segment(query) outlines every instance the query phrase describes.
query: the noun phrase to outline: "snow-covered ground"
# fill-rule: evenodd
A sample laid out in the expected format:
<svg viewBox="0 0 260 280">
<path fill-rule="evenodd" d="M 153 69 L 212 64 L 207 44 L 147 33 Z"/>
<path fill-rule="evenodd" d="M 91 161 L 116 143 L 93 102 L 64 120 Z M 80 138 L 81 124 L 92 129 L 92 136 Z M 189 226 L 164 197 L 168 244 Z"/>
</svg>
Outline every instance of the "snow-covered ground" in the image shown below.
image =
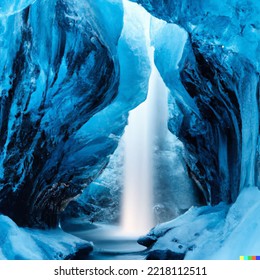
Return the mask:
<svg viewBox="0 0 260 280">
<path fill-rule="evenodd" d="M 247 255 L 259 255 L 260 251 L 260 191 L 255 187 L 251 187 L 243 190 L 234 204 L 230 206 L 222 203 L 214 207 L 209 206 L 201 207 L 193 207 L 183 215 L 172 221 L 160 225 L 151 230 L 149 235 L 157 239 L 151 250 L 170 250 L 179 253 L 185 253 L 185 259 L 232 259 L 237 260 L 240 256 Z"/>
<path fill-rule="evenodd" d="M 188 212 L 169 222 L 159 225 L 152 230 L 149 234 L 153 239 L 157 239 L 151 250 L 170 250 L 177 253 L 185 253 L 185 259 L 232 259 L 237 260 L 242 255 L 259 255 L 260 251 L 260 191 L 255 187 L 251 187 L 243 190 L 234 204 L 230 206 L 223 203 L 216 206 L 193 207 Z M 59 229 L 45 231 L 18 227 L 10 218 L 0 215 L 0 259 L 29 259 L 33 260 L 40 259 L 64 259 L 69 255 L 75 253 L 78 249 L 86 247 L 92 248 L 92 244 L 88 242 L 66 233 Z"/>
<path fill-rule="evenodd" d="M 28 260 L 56 260 L 63 259 L 72 254 L 73 254 L 82 248 L 88 248 L 91 252 L 92 244 L 62 231 L 61 229 L 49 230 L 38 230 L 18 227 L 11 219 L 6 216 L 0 215 L 0 260 L 19 260 L 23 259 Z"/>
</svg>

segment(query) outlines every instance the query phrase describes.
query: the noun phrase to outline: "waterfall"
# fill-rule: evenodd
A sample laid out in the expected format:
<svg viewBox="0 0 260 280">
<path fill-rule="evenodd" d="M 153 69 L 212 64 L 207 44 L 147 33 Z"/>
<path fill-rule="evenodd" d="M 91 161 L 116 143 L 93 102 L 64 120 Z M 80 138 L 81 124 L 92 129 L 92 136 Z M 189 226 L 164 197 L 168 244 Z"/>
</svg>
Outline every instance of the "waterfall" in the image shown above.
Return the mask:
<svg viewBox="0 0 260 280">
<path fill-rule="evenodd" d="M 149 105 L 147 100 L 129 114 L 129 124 L 126 128 L 124 139 L 125 139 L 125 172 L 122 208 L 122 219 L 121 223 L 123 230 L 126 234 L 136 235 L 145 233 L 150 228 L 153 226 L 152 204 L 153 190 L 152 169 L 152 139 L 150 138 L 149 113 Z"/>
<path fill-rule="evenodd" d="M 155 134 L 161 134 L 159 139 L 163 139 L 163 135 L 167 132 L 168 109 L 167 102 L 168 91 L 154 63 L 154 49 L 150 45 L 150 40 L 148 37 L 148 50 L 151 66 L 151 73 L 149 81 L 148 94 L 146 100 L 136 108 L 129 113 L 128 125 L 125 130 L 124 139 L 125 144 L 124 181 L 122 204 L 121 227 L 124 234 L 127 235 L 138 236 L 146 233 L 154 226 L 153 203 L 153 194 L 154 182 L 153 177 L 154 173 L 153 168 L 153 156 L 155 148 L 155 144 L 158 139 Z M 150 15 L 147 26 L 150 27 Z M 145 34 L 149 34 L 149 30 Z"/>
</svg>

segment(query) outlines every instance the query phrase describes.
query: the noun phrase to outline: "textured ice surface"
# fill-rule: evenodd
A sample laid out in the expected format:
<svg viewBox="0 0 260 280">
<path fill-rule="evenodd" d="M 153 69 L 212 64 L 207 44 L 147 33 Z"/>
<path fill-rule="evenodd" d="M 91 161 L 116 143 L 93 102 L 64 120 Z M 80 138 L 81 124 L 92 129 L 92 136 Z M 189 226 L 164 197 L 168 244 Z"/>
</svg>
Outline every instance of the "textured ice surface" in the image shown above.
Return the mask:
<svg viewBox="0 0 260 280">
<path fill-rule="evenodd" d="M 92 246 L 91 244 L 72 235 L 66 233 L 59 229 L 45 231 L 22 228 L 20 228 L 8 217 L 0 215 L 0 260 L 8 259 L 9 260 L 19 260 L 23 259 L 28 260 L 54 260 L 63 259 L 68 256 L 75 253 L 79 248 L 89 248 L 90 251 Z"/>
<path fill-rule="evenodd" d="M 20 225 L 44 227 L 57 225 L 58 215 L 72 198 L 81 193 L 83 188 L 91 183 L 107 164 L 110 156 L 115 149 L 126 125 L 128 112 L 146 98 L 148 78 L 150 72 L 143 30 L 138 19 L 126 13 L 125 18 L 132 18 L 123 25 L 123 7 L 120 0 L 102 1 L 37 0 L 33 1 L 1 1 L 0 8 L 0 211 L 11 217 Z M 203 192 L 208 204 L 235 202 L 240 192 L 248 186 L 259 186 L 260 177 L 259 140 L 259 56 L 260 25 L 259 14 L 259 0 L 206 1 L 180 0 L 167 1 L 137 0 L 152 14 L 164 20 L 159 24 L 152 24 L 151 32 L 155 49 L 155 62 L 166 84 L 171 91 L 169 128 L 184 144 L 186 151 L 185 158 L 190 176 Z M 238 220 L 231 208 L 227 217 L 232 222 L 229 228 L 224 220 L 227 209 L 224 205 L 213 208 L 192 209 L 178 220 L 184 222 L 189 215 L 197 220 L 196 227 L 202 232 L 204 226 L 210 225 L 205 232 L 218 241 L 219 235 L 229 242 L 217 252 L 228 254 L 231 235 L 237 242 L 243 239 L 233 226 Z M 253 208 L 245 217 L 247 211 L 240 214 L 254 231 L 253 240 L 259 229 L 257 222 L 252 224 L 251 215 L 257 215 Z M 186 244 L 178 249 L 188 248 L 187 256 L 196 257 L 189 237 Z M 205 236 L 196 246 L 204 246 Z M 244 190 L 237 203 L 244 197 Z M 258 192 L 254 189 L 247 192 Z"/>
<path fill-rule="evenodd" d="M 127 121 L 128 112 L 146 98 L 150 68 L 146 50 L 144 31 L 137 19 L 126 20 L 131 16 L 126 12 L 123 32 L 123 9 L 121 0 L 101 1 L 75 1 L 59 0 L 51 1 L 39 0 L 27 8 L 20 2 L 24 9 L 11 16 L 7 9 L 17 7 L 5 4 L 6 15 L 1 18 L 0 41 L 2 45 L 0 52 L 2 58 L 0 63 L 1 79 L 0 136 L 0 211 L 10 216 L 20 225 L 41 226 L 56 226 L 58 215 L 64 208 L 70 199 L 81 193 L 83 188 L 90 184 L 99 174 L 107 164 L 110 156 L 116 148 Z"/>
<path fill-rule="evenodd" d="M 12 0 L 14 1 L 6 0 L 2 0 L 0 3 L 0 17 L 12 15 L 13 14 L 23 10 L 24 9 L 28 6 L 34 3 L 37 0 Z"/>
<path fill-rule="evenodd" d="M 1 74 L 0 137 L 0 211 L 10 216 L 20 225 L 40 226 L 41 227 L 57 225 L 57 216 L 71 198 L 82 192 L 83 187 L 91 182 L 108 162 L 108 155 L 113 152 L 117 144 L 113 138 L 107 138 L 107 127 L 119 130 L 118 134 L 122 132 L 125 122 L 120 120 L 118 124 L 109 119 L 96 120 L 94 129 L 84 126 L 92 117 L 113 102 L 118 93 L 120 75 L 117 46 L 123 23 L 123 11 L 121 1 L 74 1 L 58 0 L 52 1 L 38 0 L 32 6 L 24 7 L 31 3 L 23 1 L 14 3 L 2 2 L 2 11 L 6 14 L 0 20 L 0 29 L 1 54 L 0 70 Z M 18 10 L 18 6 L 24 8 L 13 15 L 9 13 L 10 8 Z M 113 111 L 121 111 L 121 106 L 117 105 Z"/>
<path fill-rule="evenodd" d="M 120 69 L 119 87 L 118 94 L 113 103 L 95 115 L 85 124 L 84 129 L 79 135 L 83 140 L 88 139 L 85 149 L 87 154 L 93 154 L 93 156 L 101 158 L 104 157 L 107 159 L 111 152 L 111 146 L 115 149 L 124 131 L 128 116 L 128 111 L 132 109 L 145 100 L 147 94 L 150 71 L 150 64 L 147 51 L 144 21 L 142 23 L 142 11 L 131 2 L 124 4 L 132 6 L 131 12 L 127 7 L 124 12 L 124 23 L 121 35 L 119 39 L 117 49 Z M 85 200 L 89 200 L 92 205 L 83 206 L 85 213 L 88 212 L 90 216 L 96 220 L 114 221 L 118 219 L 119 212 L 120 187 L 122 187 L 123 165 L 123 142 L 114 156 L 112 155 L 111 161 L 102 175 L 85 192 L 80 200 L 80 205 Z M 103 188 L 104 194 L 108 196 L 106 202 L 98 199 L 96 194 L 94 194 L 95 190 L 99 193 L 98 187 Z M 114 196 L 114 202 L 111 202 L 111 195 L 110 190 Z M 106 204 L 110 201 L 110 207 Z M 110 211 L 115 211 L 112 215 Z M 107 206 L 107 213 L 105 216 L 106 210 Z M 105 203 L 105 205 L 100 204 Z"/>
<path fill-rule="evenodd" d="M 186 159 L 192 178 L 203 191 L 206 198 L 209 203 L 215 204 L 221 201 L 230 202 L 235 200 L 240 190 L 248 186 L 255 186 L 259 183 L 259 64 L 260 50 L 259 46 L 260 34 L 260 22 L 259 18 L 260 2 L 255 0 L 244 0 L 222 1 L 213 0 L 207 1 L 194 1 L 190 0 L 180 1 L 149 1 L 138 0 L 149 12 L 171 24 L 162 24 L 160 29 L 155 30 L 154 41 L 156 55 L 155 62 L 172 94 L 173 98 L 170 102 L 171 118 L 169 122 L 169 129 L 177 135 L 184 144 L 187 152 Z M 184 41 L 185 46 L 176 70 L 176 64 Z M 174 23 L 183 28 L 180 32 Z M 187 40 L 185 43 L 185 31 Z"/>
<path fill-rule="evenodd" d="M 161 79 L 153 75 L 149 89 L 151 96 L 148 96 L 149 101 L 147 116 L 149 113 L 149 142 L 153 144 L 152 151 L 154 168 L 150 175 L 155 181 L 153 186 L 155 194 L 153 206 L 156 223 L 172 219 L 181 212 L 198 203 L 196 193 L 185 169 L 182 159 L 183 148 L 180 142 L 167 128 L 168 112 L 167 100 L 168 96 L 168 90 Z M 119 126 L 105 126 L 102 130 L 95 125 L 110 120 L 117 124 L 123 121 L 123 117 L 127 117 L 127 108 L 132 108 L 145 99 L 147 91 L 147 84 L 150 71 L 147 51 L 152 52 L 149 35 L 150 25 L 150 15 L 141 7 L 125 0 L 124 5 L 124 26 L 118 45 L 120 69 L 120 80 L 119 93 L 113 104 L 94 116 L 86 126 L 92 129 L 91 137 L 95 139 L 100 134 L 107 135 L 108 139 L 103 138 L 98 144 L 99 149 L 104 146 L 103 154 L 106 154 L 106 142 L 111 142 L 113 138 L 117 143 L 120 133 L 114 129 Z M 110 158 L 110 162 L 101 175 L 87 188 L 77 202 L 73 201 L 66 210 L 67 214 L 74 216 L 85 214 L 93 221 L 116 222 L 120 217 L 120 202 L 125 172 L 128 167 L 124 166 L 125 148 L 125 141 L 129 143 L 139 142 L 131 151 L 132 159 L 139 156 L 134 153 L 141 154 L 144 150 L 140 151 L 142 139 L 141 134 L 145 126 L 143 122 L 145 116 L 141 115 L 145 111 L 142 103 L 141 108 L 137 108 L 132 113 L 136 122 L 132 129 L 132 134 L 128 132 L 128 140 L 123 136 L 120 140 L 118 148 Z M 166 29 L 175 30 L 177 34 L 182 33 L 183 39 L 178 40 L 174 37 L 168 42 L 169 52 L 165 54 L 170 58 L 171 62 L 175 59 L 175 68 L 181 57 L 183 47 L 187 37 L 185 32 L 175 25 L 170 25 L 163 21 L 152 17 L 152 38 L 165 34 L 161 30 L 162 25 Z M 138 177 L 135 186 L 142 180 Z M 170 49 L 176 40 L 174 48 Z M 120 103 L 121 111 L 117 109 Z M 138 158 L 137 163 L 142 162 Z M 137 167 L 140 173 L 141 168 Z"/>
<path fill-rule="evenodd" d="M 170 250 L 177 253 L 185 253 L 185 259 L 231 259 L 238 260 L 241 255 L 257 255 L 260 249 L 259 235 L 260 229 L 260 225 L 259 220 L 260 216 L 259 212 L 260 208 L 260 191 L 256 188 L 249 188 L 242 191 L 237 200 L 231 207 L 222 203 L 216 206 L 195 207 L 191 209 L 183 215 L 172 221 L 156 227 L 148 234 L 158 239 L 150 250 Z"/>
</svg>

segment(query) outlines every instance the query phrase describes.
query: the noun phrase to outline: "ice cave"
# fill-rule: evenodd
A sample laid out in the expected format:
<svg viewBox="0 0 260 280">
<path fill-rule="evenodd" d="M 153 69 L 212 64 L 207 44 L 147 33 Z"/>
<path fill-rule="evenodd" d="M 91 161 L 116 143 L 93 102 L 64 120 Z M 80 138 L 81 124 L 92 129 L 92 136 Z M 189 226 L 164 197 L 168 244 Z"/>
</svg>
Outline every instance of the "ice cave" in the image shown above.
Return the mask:
<svg viewBox="0 0 260 280">
<path fill-rule="evenodd" d="M 12 1 L 0 0 L 0 245 L 0 260 L 60 260 L 67 259 L 98 260 L 238 260 L 240 256 L 252 256 L 260 254 L 260 79 L 260 0 L 84 0 L 16 0 Z"/>
</svg>

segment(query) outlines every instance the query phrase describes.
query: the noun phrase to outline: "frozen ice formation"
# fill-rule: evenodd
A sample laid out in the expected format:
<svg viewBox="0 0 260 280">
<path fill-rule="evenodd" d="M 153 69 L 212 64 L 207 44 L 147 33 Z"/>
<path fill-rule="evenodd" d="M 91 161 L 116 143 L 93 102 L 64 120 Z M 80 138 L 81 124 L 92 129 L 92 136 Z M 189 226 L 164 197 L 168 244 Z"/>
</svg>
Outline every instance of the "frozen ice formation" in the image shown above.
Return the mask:
<svg viewBox="0 0 260 280">
<path fill-rule="evenodd" d="M 128 112 L 146 98 L 150 69 L 144 38 L 136 22 L 122 30 L 123 24 L 123 8 L 121 0 L 101 1 L 36 0 L 38 1 L 16 1 L 11 5 L 8 1 L 1 2 L 0 32 L 1 78 L 0 133 L 0 212 L 12 218 L 18 225 L 44 228 L 57 226 L 59 214 L 65 208 L 69 201 L 81 193 L 83 189 L 95 179 L 108 163 L 110 155 L 115 151 L 127 121 Z"/>
<path fill-rule="evenodd" d="M 186 161 L 190 171 L 190 175 L 202 190 L 208 203 L 216 204 L 222 201 L 230 203 L 235 201 L 240 191 L 244 188 L 250 186 L 259 186 L 259 88 L 260 22 L 259 18 L 260 6 L 259 1 L 249 0 L 219 1 L 213 0 L 207 1 L 179 0 L 169 1 L 145 1 L 140 0 L 134 1 L 142 5 L 155 16 L 169 22 L 154 30 L 155 62 L 166 84 L 171 90 L 172 98 L 169 102 L 171 117 L 169 121 L 169 128 L 183 142 L 186 149 Z M 182 33 L 176 29 L 175 24 L 184 29 Z M 183 48 L 180 59 L 176 61 L 181 48 Z M 180 42 L 184 41 L 185 32 L 187 37 L 183 47 Z"/>
<path fill-rule="evenodd" d="M 165 258 L 165 252 L 168 252 L 168 258 L 173 259 L 182 256 L 182 259 L 197 260 L 217 260 L 219 259 L 238 260 L 240 255 L 253 255 L 260 249 L 259 234 L 259 223 L 256 221 L 259 216 L 260 202 L 260 191 L 256 188 L 246 188 L 241 192 L 236 201 L 231 207 L 223 203 L 216 206 L 193 207 L 187 212 L 178 218 L 167 223 L 161 224 L 151 230 L 149 234 L 138 241 L 144 244 L 151 250 L 147 257 L 153 259 L 156 253 L 157 259 Z M 251 233 L 250 238 L 246 235 L 249 229 Z"/>
<path fill-rule="evenodd" d="M 80 193 L 83 186 L 92 180 L 107 162 L 106 156 L 98 158 L 98 153 L 92 153 L 86 156 L 93 140 L 88 138 L 86 130 L 84 126 L 91 117 L 110 104 L 118 94 L 119 76 L 119 65 L 116 48 L 122 27 L 122 8 L 119 1 L 107 2 L 103 8 L 117 12 L 117 28 L 110 30 L 106 16 L 99 14 L 103 12 L 97 2 L 94 6 L 89 2 L 75 1 L 71 2 L 62 0 L 50 1 L 40 0 L 14 15 L 1 17 L 0 48 L 1 60 L 0 64 L 1 74 L 0 162 L 0 211 L 13 219 L 20 225 L 38 226 L 43 227 L 57 225 L 57 215 L 66 205 L 68 200 Z M 112 144 L 107 148 L 113 150 Z"/>
<path fill-rule="evenodd" d="M 60 260 L 66 258 L 70 258 L 80 250 L 84 250 L 86 253 L 93 251 L 93 244 L 87 242 L 67 233 L 64 233 L 61 229 L 45 230 L 22 228 L 18 227 L 9 217 L 0 215 L 0 260 Z"/>
<path fill-rule="evenodd" d="M 104 169 L 117 146 L 127 121 L 128 111 L 134 108 L 146 98 L 150 68 L 144 37 L 135 18 L 123 28 L 123 6 L 120 0 L 75 1 L 63 0 L 48 1 L 44 0 L 0 1 L 0 84 L 1 88 L 0 111 L 0 212 L 12 218 L 18 225 L 44 228 L 57 226 L 59 215 L 69 201 L 81 193 L 83 188 L 90 184 Z M 230 203 L 235 201 L 242 190 L 247 186 L 260 186 L 259 131 L 259 38 L 260 23 L 259 19 L 260 5 L 258 0 L 207 1 L 179 0 L 168 1 L 138 0 L 150 13 L 165 21 L 160 24 L 151 22 L 151 36 L 155 51 L 155 63 L 171 94 L 169 101 L 170 118 L 168 124 L 169 130 L 183 142 L 185 149 L 185 159 L 190 177 L 202 191 L 208 204 Z"/>
</svg>

